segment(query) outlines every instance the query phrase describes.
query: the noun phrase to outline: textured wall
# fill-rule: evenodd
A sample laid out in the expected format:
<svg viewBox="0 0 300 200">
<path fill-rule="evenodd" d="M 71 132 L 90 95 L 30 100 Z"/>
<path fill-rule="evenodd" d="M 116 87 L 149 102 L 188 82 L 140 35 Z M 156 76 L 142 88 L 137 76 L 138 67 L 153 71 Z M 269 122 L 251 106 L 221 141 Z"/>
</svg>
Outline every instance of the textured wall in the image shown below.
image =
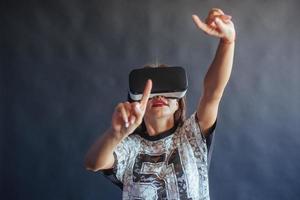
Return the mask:
<svg viewBox="0 0 300 200">
<path fill-rule="evenodd" d="M 89 146 L 110 124 L 111 114 L 116 104 L 126 98 L 127 82 L 127 75 L 133 67 L 156 62 L 185 66 L 189 74 L 188 109 L 190 115 L 194 110 L 201 92 L 201 81 L 213 57 L 218 40 L 209 37 L 196 29 L 191 19 L 193 12 L 204 18 L 211 7 L 220 7 L 233 16 L 237 32 L 236 54 L 232 76 L 224 95 L 220 108 L 215 147 L 210 172 L 211 197 L 215 200 L 233 199 L 278 200 L 286 199 L 293 200 L 299 199 L 300 163 L 298 153 L 300 149 L 300 79 L 300 55 L 299 1 L 247 1 L 229 0 L 225 1 L 133 0 L 129 1 L 121 0 L 104 1 L 88 0 L 58 0 L 28 1 L 2 1 L 0 8 L 0 62 L 1 69 L 0 104 L 0 185 L 1 199 L 120 199 L 121 191 L 99 174 L 95 174 L 85 171 L 83 167 L 83 158 Z"/>
</svg>

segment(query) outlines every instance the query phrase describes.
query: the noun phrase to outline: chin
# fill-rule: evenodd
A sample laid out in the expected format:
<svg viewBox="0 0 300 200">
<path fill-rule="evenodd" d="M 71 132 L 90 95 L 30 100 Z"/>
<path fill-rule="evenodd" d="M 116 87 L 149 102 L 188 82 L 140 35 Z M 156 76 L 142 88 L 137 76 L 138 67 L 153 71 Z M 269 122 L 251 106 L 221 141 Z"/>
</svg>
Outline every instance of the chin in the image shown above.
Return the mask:
<svg viewBox="0 0 300 200">
<path fill-rule="evenodd" d="M 148 116 L 150 116 L 150 115 L 157 118 L 160 118 L 172 116 L 173 114 L 169 112 L 162 109 L 150 109 L 152 110 L 148 112 Z"/>
</svg>

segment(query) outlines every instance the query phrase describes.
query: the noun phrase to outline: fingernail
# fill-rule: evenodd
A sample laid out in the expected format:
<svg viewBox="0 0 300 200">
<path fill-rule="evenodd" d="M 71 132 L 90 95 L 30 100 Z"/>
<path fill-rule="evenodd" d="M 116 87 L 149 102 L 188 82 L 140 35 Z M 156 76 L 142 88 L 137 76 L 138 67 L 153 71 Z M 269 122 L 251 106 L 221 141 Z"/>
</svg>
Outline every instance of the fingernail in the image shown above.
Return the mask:
<svg viewBox="0 0 300 200">
<path fill-rule="evenodd" d="M 125 127 L 128 128 L 129 127 L 129 123 L 127 122 L 125 122 Z"/>
</svg>

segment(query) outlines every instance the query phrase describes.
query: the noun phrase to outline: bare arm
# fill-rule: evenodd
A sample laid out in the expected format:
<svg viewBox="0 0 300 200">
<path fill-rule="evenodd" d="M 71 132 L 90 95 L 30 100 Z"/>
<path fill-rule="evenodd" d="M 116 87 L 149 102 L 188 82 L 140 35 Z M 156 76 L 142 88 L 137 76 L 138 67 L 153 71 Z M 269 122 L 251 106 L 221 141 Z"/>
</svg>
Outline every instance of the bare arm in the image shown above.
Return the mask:
<svg viewBox="0 0 300 200">
<path fill-rule="evenodd" d="M 118 144 L 125 138 L 132 133 L 141 124 L 146 108 L 149 97 L 151 92 L 152 86 L 152 82 L 153 81 L 149 80 L 146 85 L 144 91 L 143 96 L 140 102 L 129 103 L 129 102 L 120 103 L 116 108 L 112 118 L 112 126 L 105 132 L 103 136 L 98 139 L 90 148 L 87 153 L 85 159 L 85 166 L 87 170 L 97 171 L 103 169 L 108 169 L 113 167 L 114 162 L 114 158 L 113 153 Z"/>
<path fill-rule="evenodd" d="M 101 169 L 108 169 L 113 167 L 114 162 L 114 158 L 113 153 L 118 144 L 124 139 L 122 138 L 120 133 L 117 133 L 111 128 L 104 133 L 105 134 L 96 140 L 96 141 L 90 148 L 86 155 L 84 164 L 87 170 L 96 171 L 100 170 Z"/>
<path fill-rule="evenodd" d="M 203 83 L 203 93 L 200 99 L 197 111 L 197 115 L 199 122 L 201 128 L 204 134 L 206 134 L 215 121 L 217 116 L 219 104 L 221 100 L 223 93 L 231 74 L 233 62 L 235 41 L 235 31 L 234 26 L 231 20 L 231 16 L 225 15 L 223 11 L 219 9 L 212 9 L 209 14 L 207 18 L 205 23 L 200 20 L 198 16 L 193 15 L 193 19 L 196 25 L 206 33 L 213 36 L 220 38 L 220 42 L 213 61 L 208 70 L 205 76 Z"/>
</svg>

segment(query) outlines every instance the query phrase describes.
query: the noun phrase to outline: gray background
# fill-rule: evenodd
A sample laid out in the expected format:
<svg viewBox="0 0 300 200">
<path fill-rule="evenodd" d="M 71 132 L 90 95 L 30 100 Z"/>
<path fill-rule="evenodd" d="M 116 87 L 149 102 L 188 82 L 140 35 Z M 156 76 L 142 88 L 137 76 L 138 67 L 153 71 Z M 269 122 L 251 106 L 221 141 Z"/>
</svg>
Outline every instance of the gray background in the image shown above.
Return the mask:
<svg viewBox="0 0 300 200">
<path fill-rule="evenodd" d="M 153 0 L 114 0 L 110 1 L 90 0 L 78 0 L 10 1 L 1 1 L 0 26 L 1 103 L 0 144 L 0 199 L 121 199 L 121 191 L 98 173 L 86 172 L 83 166 L 83 158 L 88 148 L 93 142 L 110 124 L 111 114 L 116 104 L 126 98 L 128 72 L 134 67 L 157 62 L 184 66 L 189 74 L 190 88 L 187 95 L 189 115 L 194 111 L 201 93 L 201 82 L 215 52 L 218 40 L 204 34 L 194 26 L 190 16 L 195 13 L 204 18 L 211 7 L 219 7 L 233 16 L 237 32 L 236 51 L 233 72 L 220 106 L 215 145 L 210 172 L 210 187 L 212 199 L 297 200 L 300 195 L 300 160 L 298 154 L 300 147 L 300 111 L 299 74 L 300 53 L 299 1 L 249 1 L 229 0 L 225 1 Z"/>
</svg>

